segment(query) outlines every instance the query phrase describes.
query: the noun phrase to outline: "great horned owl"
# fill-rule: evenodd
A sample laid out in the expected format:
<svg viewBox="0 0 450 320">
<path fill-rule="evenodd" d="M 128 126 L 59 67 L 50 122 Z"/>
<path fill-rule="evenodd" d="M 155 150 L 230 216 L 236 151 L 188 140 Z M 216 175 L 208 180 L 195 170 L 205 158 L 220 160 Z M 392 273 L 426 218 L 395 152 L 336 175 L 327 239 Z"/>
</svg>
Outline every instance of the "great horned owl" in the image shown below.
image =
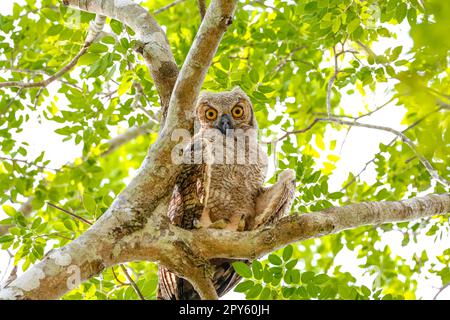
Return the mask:
<svg viewBox="0 0 450 320">
<path fill-rule="evenodd" d="M 170 222 L 185 229 L 202 228 L 221 228 L 237 231 L 251 230 L 271 223 L 289 211 L 293 200 L 295 175 L 292 170 L 285 171 L 279 176 L 278 183 L 268 188 L 263 187 L 267 169 L 267 156 L 257 141 L 257 124 L 250 98 L 237 86 L 231 91 L 216 93 L 206 92 L 201 94 L 197 101 L 196 116 L 200 124 L 200 129 L 186 150 L 182 171 L 177 180 L 169 206 L 168 215 Z M 177 276 L 163 267 L 159 268 L 159 280 L 158 299 L 199 299 L 198 295 L 189 282 Z M 230 259 L 215 259 L 210 261 L 214 268 L 213 283 L 219 297 L 229 291 L 241 279 L 234 271 Z"/>
</svg>

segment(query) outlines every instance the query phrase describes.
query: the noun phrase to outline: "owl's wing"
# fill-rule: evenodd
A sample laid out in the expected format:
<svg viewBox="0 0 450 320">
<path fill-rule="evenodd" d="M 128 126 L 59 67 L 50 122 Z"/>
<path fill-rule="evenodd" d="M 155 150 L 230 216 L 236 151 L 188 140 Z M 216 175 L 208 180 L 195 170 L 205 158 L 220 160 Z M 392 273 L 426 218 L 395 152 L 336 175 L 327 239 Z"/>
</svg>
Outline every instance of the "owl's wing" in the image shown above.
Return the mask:
<svg viewBox="0 0 450 320">
<path fill-rule="evenodd" d="M 196 220 L 200 219 L 204 207 L 203 203 L 204 193 L 204 178 L 206 169 L 206 165 L 201 163 L 197 164 L 191 163 L 196 157 L 194 146 L 196 141 L 194 137 L 194 143 L 189 146 L 185 153 L 185 158 L 188 162 L 182 166 L 182 170 L 177 178 L 170 203 L 168 209 L 168 216 L 170 221 L 175 225 L 185 229 L 194 229 Z M 197 294 L 189 282 L 177 276 L 164 267 L 160 266 L 158 271 L 159 285 L 157 299 L 162 300 L 173 300 L 196 299 Z"/>
<path fill-rule="evenodd" d="M 168 216 L 170 221 L 175 225 L 185 229 L 193 229 L 195 224 L 195 220 L 200 219 L 203 209 L 203 196 L 204 192 L 203 185 L 205 165 L 201 164 L 184 164 L 180 174 L 177 178 L 173 193 L 168 209 Z M 177 276 L 165 268 L 160 266 L 158 271 L 159 285 L 157 299 L 162 300 L 175 300 L 194 299 L 195 291 L 189 282 Z"/>
<path fill-rule="evenodd" d="M 295 172 L 289 169 L 284 171 L 279 175 L 277 183 L 268 188 L 264 188 L 256 199 L 256 217 L 251 229 L 255 229 L 264 225 L 269 225 L 289 213 L 294 199 L 295 189 Z"/>
</svg>

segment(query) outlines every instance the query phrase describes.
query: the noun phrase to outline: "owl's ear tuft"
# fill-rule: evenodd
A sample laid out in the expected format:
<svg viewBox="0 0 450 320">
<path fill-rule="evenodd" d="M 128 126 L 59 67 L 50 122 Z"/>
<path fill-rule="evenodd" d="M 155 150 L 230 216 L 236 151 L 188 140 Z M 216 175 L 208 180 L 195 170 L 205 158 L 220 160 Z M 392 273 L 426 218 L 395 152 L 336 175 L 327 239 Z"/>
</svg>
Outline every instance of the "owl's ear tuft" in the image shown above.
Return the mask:
<svg viewBox="0 0 450 320">
<path fill-rule="evenodd" d="M 232 90 L 232 92 L 237 92 L 242 94 L 246 96 L 246 93 L 242 90 L 240 86 L 236 85 L 238 86 L 235 86 Z"/>
<path fill-rule="evenodd" d="M 231 92 L 236 96 L 243 98 L 252 104 L 251 103 L 251 101 L 249 97 L 245 91 L 240 88 L 242 87 L 239 86 L 235 86 L 232 90 Z"/>
</svg>

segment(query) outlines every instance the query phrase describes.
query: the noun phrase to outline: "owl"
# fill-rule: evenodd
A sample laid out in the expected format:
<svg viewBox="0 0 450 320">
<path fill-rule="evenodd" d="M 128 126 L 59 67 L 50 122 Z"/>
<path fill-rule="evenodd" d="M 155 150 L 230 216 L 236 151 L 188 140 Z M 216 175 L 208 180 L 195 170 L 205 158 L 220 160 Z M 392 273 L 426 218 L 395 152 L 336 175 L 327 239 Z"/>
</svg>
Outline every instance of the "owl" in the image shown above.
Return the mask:
<svg viewBox="0 0 450 320">
<path fill-rule="evenodd" d="M 177 179 L 169 206 L 168 215 L 170 222 L 185 229 L 204 228 L 215 228 L 236 231 L 247 231 L 272 223 L 290 211 L 295 189 L 295 174 L 291 169 L 281 173 L 276 184 L 270 187 L 262 187 L 266 177 L 268 160 L 267 155 L 257 141 L 257 123 L 250 98 L 237 86 L 230 91 L 216 93 L 204 92 L 197 98 L 196 119 L 200 127 L 185 151 L 183 157 L 182 171 Z M 159 280 L 158 299 L 194 300 L 200 298 L 190 283 L 161 266 L 158 272 Z M 231 264 L 235 260 L 225 259 L 214 259 L 210 261 L 213 268 L 212 280 L 219 297 L 224 295 L 238 283 L 240 278 L 235 272 Z"/>
</svg>

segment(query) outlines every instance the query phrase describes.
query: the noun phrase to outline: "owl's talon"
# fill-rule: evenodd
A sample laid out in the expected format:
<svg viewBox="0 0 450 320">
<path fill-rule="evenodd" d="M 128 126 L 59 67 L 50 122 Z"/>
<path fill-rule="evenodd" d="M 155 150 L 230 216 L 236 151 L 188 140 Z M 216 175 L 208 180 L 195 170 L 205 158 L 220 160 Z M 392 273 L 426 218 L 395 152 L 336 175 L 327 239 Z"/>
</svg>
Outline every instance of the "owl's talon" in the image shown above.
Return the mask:
<svg viewBox="0 0 450 320">
<path fill-rule="evenodd" d="M 245 218 L 243 216 L 239 222 L 237 229 L 237 231 L 243 231 L 245 230 L 246 222 Z"/>
<path fill-rule="evenodd" d="M 226 220 L 225 219 L 221 219 L 219 220 L 218 220 L 212 223 L 209 227 L 209 228 L 220 229 L 224 229 L 226 228 L 228 224 Z"/>
<path fill-rule="evenodd" d="M 200 222 L 200 220 L 195 218 L 193 221 L 193 226 L 195 229 L 199 229 L 203 227 Z"/>
</svg>

